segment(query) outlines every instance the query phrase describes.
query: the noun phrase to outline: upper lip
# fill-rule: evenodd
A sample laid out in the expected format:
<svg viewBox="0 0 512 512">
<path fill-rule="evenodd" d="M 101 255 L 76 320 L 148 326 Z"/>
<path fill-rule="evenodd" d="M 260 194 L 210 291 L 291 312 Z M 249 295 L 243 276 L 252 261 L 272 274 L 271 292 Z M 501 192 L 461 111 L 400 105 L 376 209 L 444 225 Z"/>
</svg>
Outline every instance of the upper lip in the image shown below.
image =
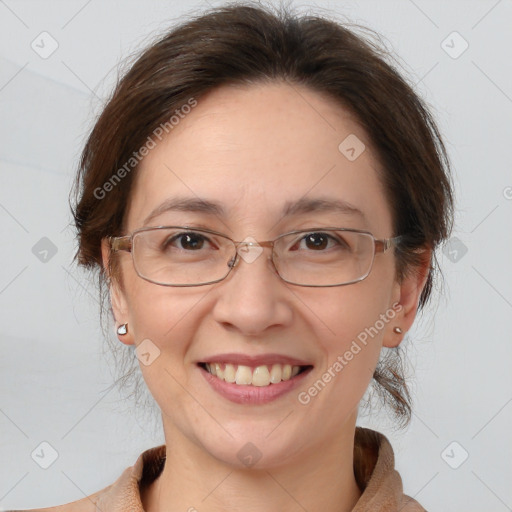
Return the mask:
<svg viewBox="0 0 512 512">
<path fill-rule="evenodd" d="M 289 356 L 273 353 L 254 356 L 245 354 L 235 353 L 225 353 L 209 356 L 203 360 L 199 361 L 201 363 L 223 363 L 253 367 L 276 364 L 288 364 L 294 366 L 311 366 L 312 363 Z"/>
</svg>

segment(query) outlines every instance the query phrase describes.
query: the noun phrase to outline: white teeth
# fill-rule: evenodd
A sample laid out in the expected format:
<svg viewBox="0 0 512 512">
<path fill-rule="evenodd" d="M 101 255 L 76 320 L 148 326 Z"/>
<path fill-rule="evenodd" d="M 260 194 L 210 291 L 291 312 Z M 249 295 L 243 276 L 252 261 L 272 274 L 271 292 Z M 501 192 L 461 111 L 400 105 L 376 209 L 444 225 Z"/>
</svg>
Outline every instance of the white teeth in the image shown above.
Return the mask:
<svg viewBox="0 0 512 512">
<path fill-rule="evenodd" d="M 215 369 L 215 375 L 220 378 L 223 379 L 224 377 L 224 372 L 222 369 L 220 364 L 219 363 L 215 363 L 214 365 Z"/>
<path fill-rule="evenodd" d="M 236 378 L 235 380 L 237 385 L 247 385 L 251 384 L 252 380 L 252 373 L 250 368 L 246 366 L 240 365 L 239 365 L 237 370 L 236 373 Z"/>
<path fill-rule="evenodd" d="M 215 364 L 209 365 L 207 363 L 207 368 L 209 372 L 213 375 L 217 375 L 216 370 L 216 366 Z"/>
<path fill-rule="evenodd" d="M 282 381 L 289 380 L 299 374 L 301 366 L 274 364 L 270 367 L 266 365 L 259 366 L 254 369 L 248 366 L 242 365 L 224 364 L 215 362 L 205 364 L 206 368 L 209 373 L 226 382 L 231 383 L 235 383 L 238 385 L 251 385 L 261 387 L 269 386 L 271 384 L 276 384 Z"/>
<path fill-rule="evenodd" d="M 259 366 L 254 369 L 252 376 L 252 386 L 268 386 L 270 383 L 270 374 L 267 366 Z"/>
<path fill-rule="evenodd" d="M 236 379 L 236 371 L 234 365 L 230 364 L 226 364 L 225 366 L 224 373 L 224 380 L 229 383 L 234 383 Z"/>
<path fill-rule="evenodd" d="M 270 373 L 270 382 L 274 384 L 279 383 L 282 379 L 281 380 L 282 373 L 282 369 L 281 365 L 275 364 L 273 364 Z"/>
</svg>

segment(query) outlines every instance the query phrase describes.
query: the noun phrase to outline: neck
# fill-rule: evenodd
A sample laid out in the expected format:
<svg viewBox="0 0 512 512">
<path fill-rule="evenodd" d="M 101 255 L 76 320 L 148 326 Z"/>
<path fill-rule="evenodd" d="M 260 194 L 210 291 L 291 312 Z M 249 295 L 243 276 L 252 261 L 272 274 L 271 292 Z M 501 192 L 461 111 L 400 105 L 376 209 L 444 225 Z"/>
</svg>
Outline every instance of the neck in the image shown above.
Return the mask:
<svg viewBox="0 0 512 512">
<path fill-rule="evenodd" d="M 332 439 L 324 446 L 313 446 L 308 454 L 301 452 L 300 459 L 289 460 L 286 464 L 262 469 L 238 469 L 213 458 L 198 446 L 174 431 L 171 436 L 166 435 L 167 456 L 165 466 L 159 478 L 140 494 L 145 512 L 160 512 L 164 510 L 182 510 L 191 512 L 205 510 L 213 512 L 234 510 L 277 512 L 295 511 L 300 508 L 304 510 L 321 510 L 325 512 L 347 512 L 352 510 L 361 494 L 354 477 L 353 460 L 355 418 L 353 423 L 347 422 L 341 436 L 333 443 Z"/>
</svg>

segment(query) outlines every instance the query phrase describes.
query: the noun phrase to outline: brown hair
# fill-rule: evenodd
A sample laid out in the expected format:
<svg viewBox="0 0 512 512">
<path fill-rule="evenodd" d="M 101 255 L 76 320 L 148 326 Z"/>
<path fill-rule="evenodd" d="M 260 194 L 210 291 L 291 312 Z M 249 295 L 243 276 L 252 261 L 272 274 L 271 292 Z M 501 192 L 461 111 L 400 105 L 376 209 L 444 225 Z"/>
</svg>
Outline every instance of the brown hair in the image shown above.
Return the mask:
<svg viewBox="0 0 512 512">
<path fill-rule="evenodd" d="M 356 34 L 357 25 L 329 21 L 321 16 L 293 14 L 289 8 L 272 9 L 245 2 L 216 8 L 187 20 L 167 33 L 143 52 L 118 83 L 89 136 L 82 154 L 76 184 L 76 205 L 73 212 L 77 230 L 79 245 L 76 257 L 80 264 L 90 269 L 99 269 L 100 289 L 107 276 L 102 266 L 101 241 L 104 237 L 123 234 L 123 223 L 139 156 L 139 149 L 143 148 L 161 124 L 172 130 L 168 120 L 193 98 L 196 102 L 208 91 L 225 84 L 249 84 L 282 80 L 307 87 L 330 98 L 352 112 L 368 135 L 383 170 L 381 177 L 391 210 L 395 234 L 404 237 L 396 252 L 398 279 L 418 268 L 421 256 L 415 249 L 426 247 L 433 249 L 449 236 L 452 224 L 453 202 L 448 156 L 435 123 L 425 104 L 396 69 L 389 53 L 368 36 L 380 38 L 366 28 L 367 38 Z M 377 390 L 392 406 L 398 418 L 407 425 L 411 412 L 411 401 L 403 373 L 398 350 L 393 349 L 382 358 L 374 374 Z M 420 310 L 430 297 L 438 265 L 433 251 L 429 276 L 419 302 Z"/>
</svg>

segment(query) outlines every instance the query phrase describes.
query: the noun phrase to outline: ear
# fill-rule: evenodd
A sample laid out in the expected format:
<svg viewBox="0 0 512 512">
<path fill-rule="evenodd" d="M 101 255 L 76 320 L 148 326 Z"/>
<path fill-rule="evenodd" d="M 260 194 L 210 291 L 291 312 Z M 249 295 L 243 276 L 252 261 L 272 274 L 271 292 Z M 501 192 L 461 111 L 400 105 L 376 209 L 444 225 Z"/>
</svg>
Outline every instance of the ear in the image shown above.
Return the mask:
<svg viewBox="0 0 512 512">
<path fill-rule="evenodd" d="M 104 271 L 108 279 L 110 300 L 114 317 L 117 334 L 117 328 L 122 324 L 129 323 L 129 313 L 128 304 L 124 292 L 121 287 L 119 281 L 110 275 L 110 268 L 109 263 L 111 255 L 110 245 L 107 238 L 103 238 L 101 244 L 102 259 Z M 128 332 L 124 335 L 117 335 L 118 339 L 123 343 L 127 345 L 134 345 L 134 338 L 128 326 Z"/>
<path fill-rule="evenodd" d="M 411 269 L 401 282 L 395 282 L 395 288 L 393 292 L 394 299 L 392 308 L 396 313 L 394 317 L 387 326 L 383 341 L 383 346 L 390 348 L 397 347 L 402 341 L 406 333 L 411 327 L 416 317 L 420 297 L 426 283 L 431 267 L 431 260 L 432 252 L 430 248 L 419 249 L 421 253 L 421 264 Z M 397 334 L 394 330 L 398 326 L 402 332 Z"/>
</svg>

